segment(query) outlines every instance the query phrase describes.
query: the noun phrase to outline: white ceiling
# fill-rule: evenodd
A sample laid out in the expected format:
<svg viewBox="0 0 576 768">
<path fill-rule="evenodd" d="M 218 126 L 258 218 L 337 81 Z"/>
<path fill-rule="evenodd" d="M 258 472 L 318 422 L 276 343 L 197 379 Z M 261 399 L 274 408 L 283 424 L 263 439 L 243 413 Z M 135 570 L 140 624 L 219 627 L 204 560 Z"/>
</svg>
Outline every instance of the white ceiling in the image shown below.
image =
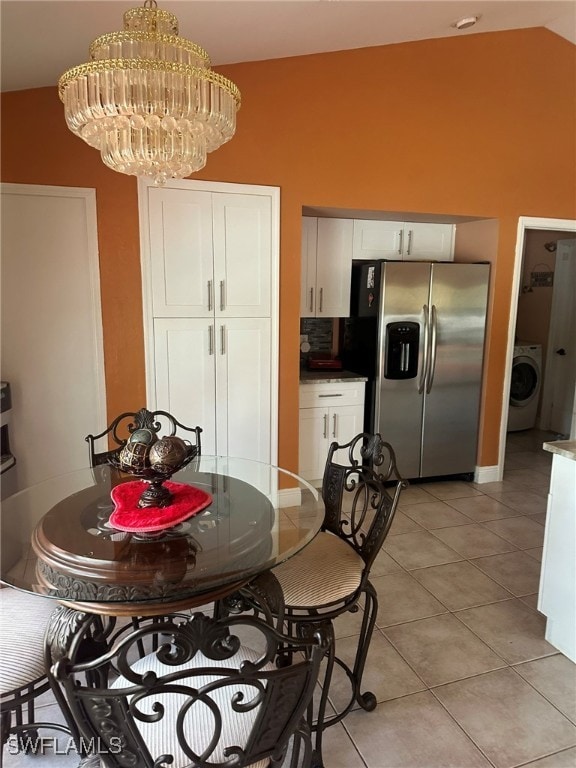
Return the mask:
<svg viewBox="0 0 576 768">
<path fill-rule="evenodd" d="M 206 48 L 214 65 L 269 59 L 443 37 L 460 36 L 485 32 L 543 26 L 576 44 L 576 0 L 193 0 L 160 0 L 159 7 L 174 12 L 180 21 L 180 34 Z M 1 0 L 1 91 L 55 85 L 63 71 L 87 60 L 89 43 L 98 35 L 122 29 L 122 14 L 126 9 L 143 4 L 138 0 Z M 481 16 L 478 23 L 470 29 L 458 32 L 453 25 L 456 20 L 471 15 Z"/>
</svg>

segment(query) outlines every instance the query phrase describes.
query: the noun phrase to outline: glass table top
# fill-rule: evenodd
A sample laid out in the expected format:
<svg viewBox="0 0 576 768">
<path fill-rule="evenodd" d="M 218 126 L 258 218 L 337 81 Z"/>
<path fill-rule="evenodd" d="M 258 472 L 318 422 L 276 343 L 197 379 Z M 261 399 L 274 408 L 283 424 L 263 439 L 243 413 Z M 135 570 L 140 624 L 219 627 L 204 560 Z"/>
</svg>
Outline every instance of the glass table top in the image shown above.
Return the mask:
<svg viewBox="0 0 576 768">
<path fill-rule="evenodd" d="M 274 466 L 230 457 L 200 456 L 171 478 L 172 482 L 184 483 L 204 490 L 213 496 L 210 506 L 168 529 L 142 535 L 115 530 L 108 521 L 114 507 L 110 492 L 116 485 L 135 480 L 108 466 L 82 470 L 56 477 L 11 496 L 2 503 L 2 525 L 1 580 L 12 587 L 68 602 L 86 604 L 105 613 L 127 604 L 134 614 L 134 604 L 171 603 L 187 600 L 199 604 L 217 593 L 222 594 L 290 557 L 311 541 L 323 522 L 324 508 L 316 489 L 294 474 Z"/>
</svg>

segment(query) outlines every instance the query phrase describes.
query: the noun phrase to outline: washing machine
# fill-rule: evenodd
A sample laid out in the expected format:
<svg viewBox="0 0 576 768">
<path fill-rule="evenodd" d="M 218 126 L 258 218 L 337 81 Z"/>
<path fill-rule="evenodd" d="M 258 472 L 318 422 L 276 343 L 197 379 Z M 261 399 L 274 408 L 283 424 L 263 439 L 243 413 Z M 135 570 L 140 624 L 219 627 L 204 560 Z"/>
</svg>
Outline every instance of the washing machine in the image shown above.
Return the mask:
<svg viewBox="0 0 576 768">
<path fill-rule="evenodd" d="M 517 431 L 530 429 L 535 427 L 541 386 L 542 372 L 542 349 L 540 344 L 531 344 L 523 343 L 514 346 L 512 368 L 507 431 Z"/>
</svg>

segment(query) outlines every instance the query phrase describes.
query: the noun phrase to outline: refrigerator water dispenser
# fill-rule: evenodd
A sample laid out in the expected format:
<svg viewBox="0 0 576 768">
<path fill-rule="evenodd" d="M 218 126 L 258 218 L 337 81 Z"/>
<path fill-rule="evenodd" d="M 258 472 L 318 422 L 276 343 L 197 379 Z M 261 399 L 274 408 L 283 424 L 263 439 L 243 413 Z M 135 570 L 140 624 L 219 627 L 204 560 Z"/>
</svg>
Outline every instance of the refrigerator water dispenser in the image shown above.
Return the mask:
<svg viewBox="0 0 576 768">
<path fill-rule="evenodd" d="M 386 325 L 386 351 L 384 375 L 386 379 L 408 379 L 416 377 L 418 370 L 418 359 L 420 327 L 417 322 L 392 322 Z"/>
</svg>

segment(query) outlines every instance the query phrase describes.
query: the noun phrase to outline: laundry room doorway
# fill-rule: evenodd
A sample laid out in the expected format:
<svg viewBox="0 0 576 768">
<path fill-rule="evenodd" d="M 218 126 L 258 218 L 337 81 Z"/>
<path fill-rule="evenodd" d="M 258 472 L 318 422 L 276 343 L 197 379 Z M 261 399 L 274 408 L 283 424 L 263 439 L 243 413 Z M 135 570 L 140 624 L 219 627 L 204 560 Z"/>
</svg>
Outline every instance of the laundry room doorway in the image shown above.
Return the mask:
<svg viewBox="0 0 576 768">
<path fill-rule="evenodd" d="M 560 358 L 570 357 L 576 367 L 576 347 L 557 343 L 556 331 L 551 335 L 550 330 L 554 328 L 562 329 L 564 322 L 570 324 L 572 316 L 563 309 L 566 300 L 574 302 L 576 294 L 576 269 L 569 271 L 566 293 L 570 298 L 564 299 L 561 291 L 558 299 L 553 300 L 554 287 L 565 283 L 566 276 L 555 275 L 558 243 L 565 240 L 572 240 L 576 235 L 576 220 L 529 217 L 521 217 L 519 221 L 508 334 L 508 350 L 501 424 L 498 478 L 503 479 L 508 430 L 513 364 L 516 357 L 518 346 L 541 346 L 541 384 L 536 421 L 533 432 L 539 445 L 546 440 L 553 439 L 559 434 L 576 436 L 576 426 L 573 412 L 576 382 L 572 377 L 570 365 L 565 365 L 558 371 L 552 366 L 548 368 L 550 350 L 565 349 L 566 355 L 551 353 Z M 552 382 L 559 388 L 563 398 L 569 402 L 570 424 L 567 432 L 553 429 L 546 420 L 550 409 L 547 404 L 554 395 L 558 399 L 560 393 L 548 394 Z M 531 434 L 527 431 L 513 433 L 517 436 Z M 555 384 L 559 377 L 561 384 Z"/>
</svg>

